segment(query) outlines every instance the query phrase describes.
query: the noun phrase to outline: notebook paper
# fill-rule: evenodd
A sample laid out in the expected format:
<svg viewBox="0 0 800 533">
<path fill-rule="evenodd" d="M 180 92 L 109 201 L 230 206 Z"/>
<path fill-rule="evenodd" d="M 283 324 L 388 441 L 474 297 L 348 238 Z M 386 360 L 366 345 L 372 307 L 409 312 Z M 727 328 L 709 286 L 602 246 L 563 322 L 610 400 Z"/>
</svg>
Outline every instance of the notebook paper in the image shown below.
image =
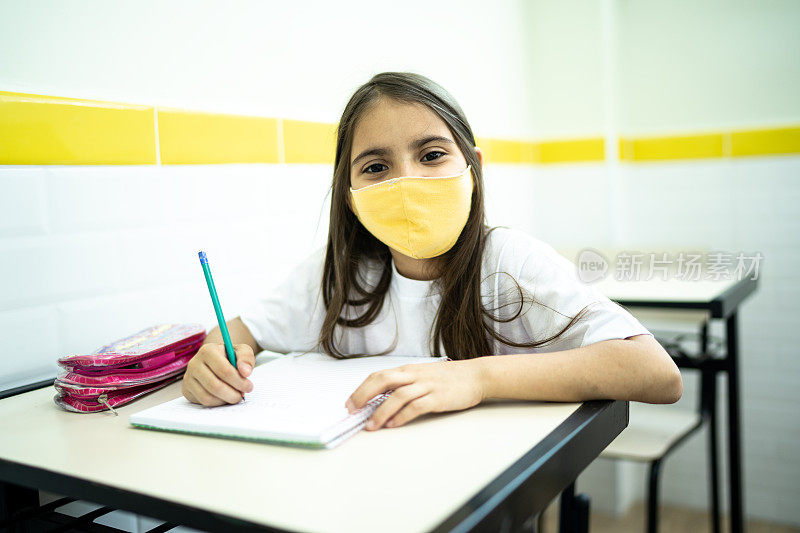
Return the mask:
<svg viewBox="0 0 800 533">
<path fill-rule="evenodd" d="M 341 360 L 319 353 L 291 353 L 255 367 L 249 378 L 255 387 L 239 403 L 208 407 L 190 402 L 183 396 L 131 415 L 129 421 L 135 427 L 173 431 L 212 436 L 244 439 L 318 448 L 332 448 L 364 427 L 366 420 L 389 393 L 378 395 L 361 409 L 351 415 L 344 406 L 345 401 L 372 372 L 409 364 L 441 362 L 446 358 L 399 356 L 380 356 Z"/>
</svg>

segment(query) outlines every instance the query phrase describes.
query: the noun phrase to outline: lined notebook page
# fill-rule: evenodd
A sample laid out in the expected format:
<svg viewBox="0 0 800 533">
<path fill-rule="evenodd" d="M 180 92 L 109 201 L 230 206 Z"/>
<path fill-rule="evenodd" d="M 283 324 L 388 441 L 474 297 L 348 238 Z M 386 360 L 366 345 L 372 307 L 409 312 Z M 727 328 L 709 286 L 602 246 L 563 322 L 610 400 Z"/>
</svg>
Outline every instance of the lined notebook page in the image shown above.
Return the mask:
<svg viewBox="0 0 800 533">
<path fill-rule="evenodd" d="M 213 435 L 246 438 L 309 445 L 326 445 L 332 447 L 363 427 L 365 421 L 386 395 L 380 395 L 372 399 L 370 404 L 351 416 L 343 404 L 369 374 L 376 371 L 409 364 L 443 361 L 443 358 L 394 356 L 382 356 L 342 360 L 335 359 L 324 354 L 310 353 L 285 355 L 256 367 L 249 378 L 255 387 L 239 404 L 207 407 L 189 402 L 184 396 L 134 414 L 130 416 L 130 423 L 137 426 Z"/>
</svg>

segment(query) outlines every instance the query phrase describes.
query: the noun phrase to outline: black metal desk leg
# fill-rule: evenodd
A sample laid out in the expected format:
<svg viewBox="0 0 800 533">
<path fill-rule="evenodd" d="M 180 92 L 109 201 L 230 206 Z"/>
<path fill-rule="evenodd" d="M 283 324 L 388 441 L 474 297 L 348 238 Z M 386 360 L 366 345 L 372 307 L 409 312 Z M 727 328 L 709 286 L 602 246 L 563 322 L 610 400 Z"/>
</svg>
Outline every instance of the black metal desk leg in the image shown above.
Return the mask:
<svg viewBox="0 0 800 533">
<path fill-rule="evenodd" d="M 739 380 L 738 371 L 738 351 L 737 312 L 733 312 L 726 320 L 726 331 L 728 386 L 728 431 L 730 487 L 730 503 L 731 531 L 735 533 L 741 533 L 743 529 L 744 505 L 742 475 L 741 448 Z"/>
<path fill-rule="evenodd" d="M 39 494 L 37 490 L 32 489 L 5 482 L 0 482 L 0 530 L 12 532 L 22 532 L 26 531 L 24 524 L 14 523 L 14 516 L 26 510 L 34 509 L 39 506 Z"/>
<path fill-rule="evenodd" d="M 561 493 L 560 502 L 559 533 L 588 533 L 589 527 L 589 520 L 590 500 L 587 494 L 581 494 L 575 495 L 575 483 L 573 482 Z"/>
<path fill-rule="evenodd" d="M 719 447 L 718 431 L 717 427 L 718 419 L 716 402 L 717 394 L 716 386 L 717 376 L 717 372 L 705 372 L 702 377 L 704 381 L 704 393 L 708 394 L 707 404 L 709 411 L 708 434 L 708 448 L 709 488 L 711 524 L 711 533 L 720 533 L 721 529 L 720 520 L 719 475 L 718 469 L 719 465 L 718 453 Z"/>
<path fill-rule="evenodd" d="M 575 483 L 573 482 L 561 493 L 560 500 L 559 523 L 559 533 L 574 533 L 575 502 Z"/>
<path fill-rule="evenodd" d="M 577 511 L 576 520 L 576 531 L 583 533 L 589 533 L 590 498 L 586 493 L 581 493 L 576 496 Z"/>
</svg>

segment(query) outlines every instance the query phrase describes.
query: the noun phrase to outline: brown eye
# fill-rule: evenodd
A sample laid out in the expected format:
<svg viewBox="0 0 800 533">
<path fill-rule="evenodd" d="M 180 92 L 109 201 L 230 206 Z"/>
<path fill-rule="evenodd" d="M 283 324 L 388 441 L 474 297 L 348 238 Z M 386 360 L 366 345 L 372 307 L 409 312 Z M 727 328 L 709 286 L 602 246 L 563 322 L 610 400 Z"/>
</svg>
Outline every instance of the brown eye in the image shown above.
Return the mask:
<svg viewBox="0 0 800 533">
<path fill-rule="evenodd" d="M 387 168 L 386 165 L 376 163 L 369 166 L 365 169 L 365 173 L 378 173 L 383 171 Z M 377 170 L 376 171 L 375 167 L 384 167 L 383 169 Z M 374 169 L 372 170 L 369 169 Z"/>
<path fill-rule="evenodd" d="M 443 153 L 445 152 L 437 151 L 431 151 L 424 155 L 423 158 L 426 161 L 432 161 L 436 159 L 438 159 L 447 154 Z M 428 156 L 434 155 L 432 154 L 437 154 L 437 156 L 432 158 L 428 158 Z"/>
</svg>

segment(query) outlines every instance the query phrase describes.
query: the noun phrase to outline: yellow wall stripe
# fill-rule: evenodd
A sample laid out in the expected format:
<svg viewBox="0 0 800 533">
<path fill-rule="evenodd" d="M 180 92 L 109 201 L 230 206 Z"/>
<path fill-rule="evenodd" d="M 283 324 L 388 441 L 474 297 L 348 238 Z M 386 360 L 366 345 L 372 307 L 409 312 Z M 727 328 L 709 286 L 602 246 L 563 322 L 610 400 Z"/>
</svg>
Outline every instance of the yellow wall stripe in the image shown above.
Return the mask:
<svg viewBox="0 0 800 533">
<path fill-rule="evenodd" d="M 535 153 L 532 143 L 521 141 L 484 138 L 476 141 L 484 154 L 484 164 L 501 163 L 529 164 L 535 162 Z"/>
<path fill-rule="evenodd" d="M 603 138 L 591 138 L 589 139 L 581 139 L 558 141 L 545 141 L 539 143 L 539 162 L 544 163 L 579 162 L 586 161 L 603 161 L 605 158 L 605 144 Z"/>
<path fill-rule="evenodd" d="M 475 137 L 476 146 L 480 148 L 483 156 L 483 160 L 484 164 L 488 163 L 488 162 L 491 157 L 491 139 L 487 138 Z"/>
<path fill-rule="evenodd" d="M 193 112 L 176 110 L 158 109 L 159 148 L 162 164 L 205 164 L 228 163 L 278 163 L 277 120 L 270 118 Z"/>
<path fill-rule="evenodd" d="M 731 156 L 745 156 L 800 153 L 800 126 L 790 127 L 744 131 L 732 131 L 731 136 Z"/>
<path fill-rule="evenodd" d="M 599 161 L 604 161 L 604 140 L 600 138 L 562 140 L 548 141 L 526 141 L 485 138 L 479 138 L 475 140 L 483 153 L 485 163 L 509 163 L 524 164 Z"/>
<path fill-rule="evenodd" d="M 620 139 L 620 158 L 624 161 L 647 161 L 723 157 L 723 133 L 710 133 L 708 134 L 672 136 L 665 136 L 645 138 Z"/>
<path fill-rule="evenodd" d="M 153 107 L 5 92 L 0 92 L 0 164 L 154 164 L 156 160 Z"/>
<path fill-rule="evenodd" d="M 285 119 L 283 123 L 285 163 L 334 163 L 337 129 L 337 124 L 319 123 Z"/>
<path fill-rule="evenodd" d="M 334 163 L 336 125 L 327 123 L 161 109 L 156 114 L 152 106 L 139 105 L 7 92 L 0 92 L 0 165 L 29 164 L 156 164 L 158 154 L 162 164 L 267 163 Z M 793 124 L 781 127 L 661 136 L 623 138 L 619 140 L 620 160 L 629 162 L 789 154 L 800 154 L 800 125 Z M 596 138 L 542 141 L 489 138 L 476 139 L 487 163 L 533 164 L 588 161 L 602 161 L 604 157 L 604 139 Z"/>
</svg>

